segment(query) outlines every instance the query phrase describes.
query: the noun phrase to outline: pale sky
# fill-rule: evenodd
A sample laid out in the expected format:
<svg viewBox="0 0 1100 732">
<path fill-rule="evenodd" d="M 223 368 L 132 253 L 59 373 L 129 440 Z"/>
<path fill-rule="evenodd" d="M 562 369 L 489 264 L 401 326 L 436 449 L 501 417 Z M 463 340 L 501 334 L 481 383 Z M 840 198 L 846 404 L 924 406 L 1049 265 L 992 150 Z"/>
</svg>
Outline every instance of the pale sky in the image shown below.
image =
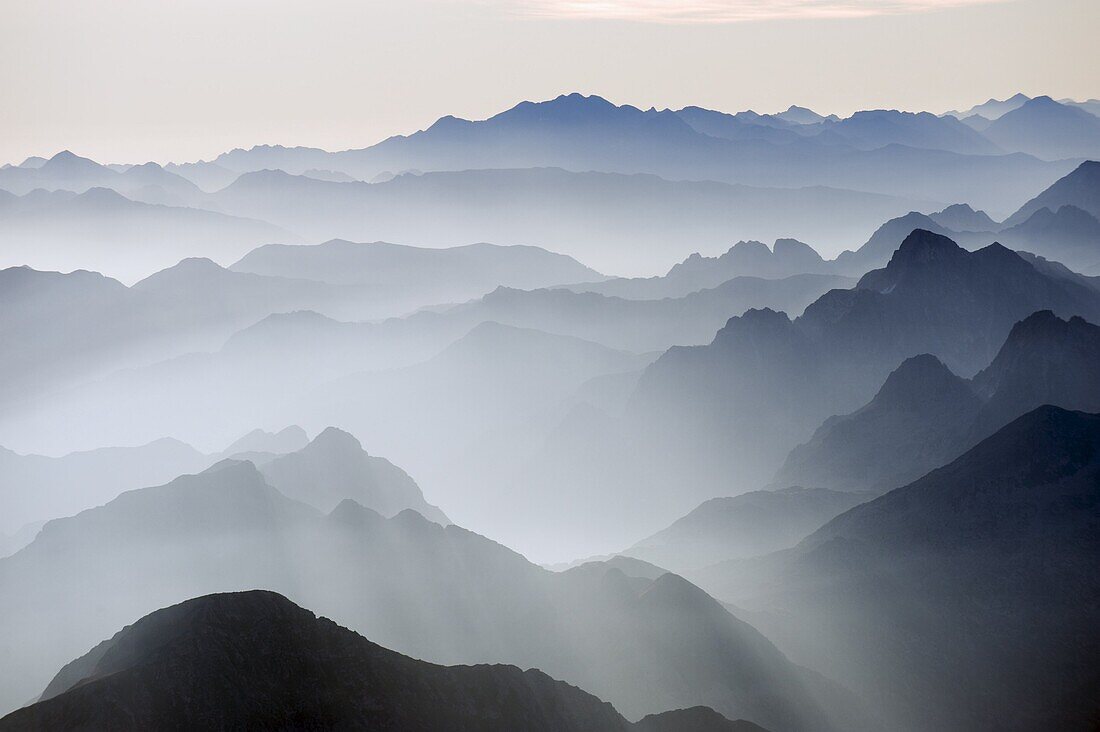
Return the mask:
<svg viewBox="0 0 1100 732">
<path fill-rule="evenodd" d="M 368 146 L 389 135 L 416 131 L 445 114 L 481 119 L 525 99 L 542 100 L 575 90 L 646 108 L 695 104 L 728 111 L 777 111 L 795 103 L 826 113 L 878 107 L 943 111 L 1021 92 L 1073 98 L 1100 97 L 1100 0 L 310 0 L 0 0 L 0 163 L 69 149 L 105 162 L 181 161 L 212 157 L 227 149 L 269 142 L 339 149 Z"/>
</svg>

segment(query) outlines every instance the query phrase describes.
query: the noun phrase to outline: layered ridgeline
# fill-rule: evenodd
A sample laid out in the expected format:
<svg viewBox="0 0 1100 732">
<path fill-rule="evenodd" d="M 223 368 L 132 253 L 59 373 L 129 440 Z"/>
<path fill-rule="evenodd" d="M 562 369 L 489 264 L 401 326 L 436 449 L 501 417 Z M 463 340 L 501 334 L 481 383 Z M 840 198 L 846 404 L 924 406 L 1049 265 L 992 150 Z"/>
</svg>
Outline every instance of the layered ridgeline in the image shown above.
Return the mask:
<svg viewBox="0 0 1100 732">
<path fill-rule="evenodd" d="M 824 679 L 789 662 L 770 642 L 688 581 L 637 562 L 591 564 L 560 574 L 544 570 L 502 546 L 456 526 L 443 527 L 410 510 L 388 519 L 347 499 L 326 515 L 271 488 L 250 462 L 226 461 L 198 475 L 180 477 L 167 485 L 128 492 L 104 506 L 48 523 L 29 546 L 0 562 L 0 640 L 9 660 L 0 671 L 4 706 L 9 710 L 40 693 L 56 670 L 135 617 L 193 596 L 260 587 L 277 591 L 399 652 L 439 663 L 509 663 L 538 669 L 599 695 L 630 719 L 671 709 L 701 705 L 778 730 L 853 729 L 853 700 Z"/>
<path fill-rule="evenodd" d="M 9 193 L 0 186 L 0 266 L 27 265 L 46 270 L 69 270 L 81 268 L 106 272 L 127 282 L 134 282 L 185 257 L 237 258 L 256 246 L 274 242 L 296 243 L 302 240 L 299 236 L 271 223 L 250 217 L 230 215 L 221 211 L 148 203 L 130 199 L 112 189 L 97 187 L 78 193 L 67 190 L 35 190 L 19 196 Z"/>
<path fill-rule="evenodd" d="M 757 559 L 727 562 L 693 574 L 696 580 L 718 596 L 750 611 L 755 622 L 795 660 L 821 666 L 883 706 L 895 730 L 1086 729 L 1095 718 L 1095 690 L 1100 682 L 1100 645 L 1094 630 L 1100 619 L 1100 541 L 1100 416 L 1043 406 L 1013 421 L 949 464 L 908 485 L 838 516 L 792 549 Z"/>
<path fill-rule="evenodd" d="M 0 399 L 35 396 L 35 392 L 97 377 L 115 369 L 138 366 L 187 353 L 219 348 L 231 334 L 274 313 L 311 310 L 339 319 L 356 321 L 403 315 L 427 306 L 476 298 L 499 287 L 536 288 L 577 281 L 599 280 L 602 275 L 570 258 L 533 247 L 501 247 L 486 244 L 448 249 L 428 249 L 384 243 L 331 242 L 311 247 L 260 247 L 228 270 L 205 258 L 187 258 L 130 286 L 93 272 L 77 271 L 66 274 L 16 267 L 0 270 L 0 334 L 10 346 L 0 359 Z"/>
<path fill-rule="evenodd" d="M 0 449 L 0 497 L 6 509 L 0 522 L 0 534 L 20 534 L 9 539 L 6 555 L 28 543 L 46 520 L 69 515 L 103 504 L 128 491 L 167 481 L 180 474 L 198 472 L 227 457 L 250 461 L 259 466 L 266 481 L 285 494 L 327 513 L 344 499 L 351 499 L 388 517 L 410 508 L 432 520 L 446 525 L 450 520 L 436 507 L 426 502 L 417 483 L 404 471 L 383 458 L 367 454 L 354 436 L 335 428 L 327 428 L 310 441 L 301 427 L 293 426 L 274 434 L 255 429 L 218 454 L 205 454 L 177 440 L 165 439 L 134 448 L 106 448 L 54 458 L 38 455 L 20 455 Z"/>
<path fill-rule="evenodd" d="M 825 271 L 855 276 L 885 265 L 906 236 L 917 228 L 948 236 L 964 247 L 973 250 L 996 242 L 1018 251 L 1025 251 L 1065 265 L 1077 271 L 1093 275 L 1100 274 L 1100 162 L 1085 161 L 1025 204 L 1002 223 L 995 222 L 989 215 L 966 204 L 954 204 L 938 212 L 927 214 L 913 211 L 884 222 L 859 249 L 843 252 L 834 260 L 824 262 Z"/>
<path fill-rule="evenodd" d="M 36 703 L 0 719 L 0 729 L 91 727 L 104 729 L 271 728 L 544 730 L 548 732 L 610 732 L 635 728 L 608 703 L 535 670 L 522 671 L 514 666 L 437 666 L 390 651 L 269 591 L 204 596 L 156 611 L 120 631 L 62 669 Z M 660 714 L 639 726 L 644 730 L 683 730 L 678 720 L 708 719 L 706 725 L 691 728 L 716 732 L 763 730 L 747 721 L 730 722 L 711 710 L 685 710 Z"/>
<path fill-rule="evenodd" d="M 622 551 L 621 555 L 637 558 L 674 571 L 690 571 L 730 559 L 761 555 L 793 546 L 833 517 L 873 497 L 871 493 L 795 486 L 783 489 L 752 491 L 736 496 L 709 499 L 667 527 Z"/>
<path fill-rule="evenodd" d="M 937 208 L 935 201 L 919 196 L 896 196 L 826 187 L 762 187 L 731 184 L 709 178 L 697 180 L 667 179 L 655 175 L 596 172 L 586 164 L 576 172 L 557 167 L 475 169 L 402 175 L 383 183 L 322 181 L 272 170 L 247 173 L 213 196 L 220 210 L 272 222 L 312 242 L 331 239 L 403 241 L 442 247 L 485 241 L 506 244 L 531 244 L 578 258 L 601 271 L 637 276 L 661 271 L 685 255 L 686 245 L 709 253 L 727 250 L 732 236 L 769 240 L 790 235 L 836 250 L 866 237 L 882 220 L 913 210 Z M 1013 195 L 1013 206 L 1066 173 L 1060 164 Z"/>
<path fill-rule="evenodd" d="M 1001 210 L 1069 169 L 1022 155 L 1007 155 L 994 143 L 955 119 L 887 110 L 863 111 L 846 120 L 822 119 L 808 125 L 775 115 L 727 114 L 691 107 L 680 110 L 641 110 L 628 105 L 617 106 L 599 97 L 570 94 L 543 102 L 525 102 L 485 120 L 474 121 L 445 116 L 426 130 L 389 139 L 369 148 L 332 153 L 316 149 L 263 146 L 226 153 L 209 164 L 242 173 L 276 168 L 297 174 L 312 169 L 340 171 L 362 181 L 402 171 L 453 171 L 555 167 L 571 170 L 622 173 L 652 173 L 672 180 L 711 180 L 757 186 L 825 186 L 886 192 L 935 200 L 967 200 L 974 191 L 982 191 L 982 206 Z M 183 175 L 192 175 L 208 164 L 173 169 Z"/>
<path fill-rule="evenodd" d="M 1015 418 L 1045 403 L 1085 412 L 1100 412 L 1100 328 L 1078 317 L 1062 320 L 1049 311 L 1038 312 L 1016 324 L 991 364 L 969 381 L 956 375 L 935 357 L 926 354 L 905 360 L 887 379 L 871 402 L 851 414 L 831 417 L 816 431 L 810 441 L 792 451 L 774 480 L 779 485 L 809 485 L 844 490 L 884 491 L 906 484 L 957 456 Z"/>
<path fill-rule="evenodd" d="M 993 362 L 970 381 L 955 375 L 938 359 L 926 354 L 909 358 L 890 374 L 873 400 L 853 413 L 827 419 L 808 442 L 791 451 L 772 483 L 775 490 L 754 491 L 730 498 L 708 500 L 668 527 L 621 552 L 675 570 L 691 570 L 729 559 L 751 557 L 793 546 L 831 518 L 882 493 L 908 483 L 949 462 L 1015 418 L 1045 404 L 1089 412 L 1100 412 L 1100 328 L 1077 317 L 1065 321 L 1044 310 L 1016 324 Z"/>
<path fill-rule="evenodd" d="M 670 349 L 643 373 L 629 413 L 634 423 L 648 432 L 647 439 L 666 446 L 655 456 L 680 455 L 673 473 L 716 492 L 731 493 L 731 486 L 749 489 L 766 484 L 791 448 L 807 439 L 827 416 L 851 411 L 868 401 L 902 360 L 921 353 L 929 353 L 966 378 L 991 362 L 1015 323 L 1038 310 L 1048 309 L 1063 317 L 1079 315 L 1093 322 L 1100 322 L 1100 291 L 1041 269 L 997 244 L 969 253 L 945 237 L 918 229 L 908 236 L 886 267 L 863 276 L 854 289 L 830 291 L 793 321 L 784 314 L 762 309 L 731 319 L 708 346 Z"/>
</svg>

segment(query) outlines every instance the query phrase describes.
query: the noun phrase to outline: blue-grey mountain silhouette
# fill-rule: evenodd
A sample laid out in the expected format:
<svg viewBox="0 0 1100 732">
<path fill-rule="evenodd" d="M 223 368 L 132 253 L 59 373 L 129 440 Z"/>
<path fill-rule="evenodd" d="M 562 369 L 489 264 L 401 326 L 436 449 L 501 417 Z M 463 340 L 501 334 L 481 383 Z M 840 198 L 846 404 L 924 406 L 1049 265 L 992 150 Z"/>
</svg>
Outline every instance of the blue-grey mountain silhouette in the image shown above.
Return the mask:
<svg viewBox="0 0 1100 732">
<path fill-rule="evenodd" d="M 947 465 L 910 484 L 838 516 L 792 549 L 755 560 L 722 563 L 695 575 L 705 588 L 747 610 L 784 649 L 811 664 L 828 659 L 830 670 L 858 690 L 881 701 L 894 729 L 930 730 L 1087 728 L 1094 715 L 1100 645 L 1091 630 L 1098 622 L 1098 533 L 1096 507 L 1100 496 L 1100 416 L 1042 406 L 1017 419 Z"/>
</svg>

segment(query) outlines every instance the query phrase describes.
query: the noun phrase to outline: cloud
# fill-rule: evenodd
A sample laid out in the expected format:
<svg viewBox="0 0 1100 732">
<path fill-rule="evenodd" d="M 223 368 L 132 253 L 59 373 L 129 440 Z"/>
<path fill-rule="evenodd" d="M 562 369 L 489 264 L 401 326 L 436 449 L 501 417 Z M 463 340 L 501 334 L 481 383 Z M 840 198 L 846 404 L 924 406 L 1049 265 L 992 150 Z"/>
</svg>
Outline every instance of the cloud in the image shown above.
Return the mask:
<svg viewBox="0 0 1100 732">
<path fill-rule="evenodd" d="M 484 0 L 519 14 L 536 17 L 562 19 L 603 19 L 661 23 L 727 23 L 782 19 L 832 19 L 920 13 L 966 6 L 999 3 L 1007 0 Z"/>
</svg>

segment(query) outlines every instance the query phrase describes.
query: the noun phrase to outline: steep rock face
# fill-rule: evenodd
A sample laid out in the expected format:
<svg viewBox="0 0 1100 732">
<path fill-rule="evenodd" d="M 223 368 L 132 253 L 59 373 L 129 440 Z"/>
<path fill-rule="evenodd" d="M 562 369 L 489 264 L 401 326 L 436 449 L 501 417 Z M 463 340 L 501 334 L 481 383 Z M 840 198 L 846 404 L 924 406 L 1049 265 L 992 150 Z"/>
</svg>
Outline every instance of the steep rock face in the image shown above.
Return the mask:
<svg viewBox="0 0 1100 732">
<path fill-rule="evenodd" d="M 47 689 L 40 702 L 0 720 L 0 729 L 93 727 L 98 728 L 177 729 L 253 727 L 268 728 L 551 730 L 597 732 L 628 729 L 630 725 L 609 704 L 533 669 L 525 672 L 511 666 L 443 667 L 412 659 L 381 647 L 268 591 L 203 596 L 150 614 L 64 668 Z"/>
<path fill-rule="evenodd" d="M 800 661 L 811 664 L 825 662 L 840 679 L 883 702 L 898 729 L 931 730 L 1085 728 L 1095 711 L 1100 645 L 1091 629 L 1100 621 L 1100 575 L 1095 571 L 1100 553 L 1100 417 L 1044 405 L 1015 420 L 949 464 L 912 483 L 838 516 L 793 549 L 748 562 L 726 563 L 696 574 L 696 580 L 720 597 L 752 611 L 769 636 Z"/>
</svg>

